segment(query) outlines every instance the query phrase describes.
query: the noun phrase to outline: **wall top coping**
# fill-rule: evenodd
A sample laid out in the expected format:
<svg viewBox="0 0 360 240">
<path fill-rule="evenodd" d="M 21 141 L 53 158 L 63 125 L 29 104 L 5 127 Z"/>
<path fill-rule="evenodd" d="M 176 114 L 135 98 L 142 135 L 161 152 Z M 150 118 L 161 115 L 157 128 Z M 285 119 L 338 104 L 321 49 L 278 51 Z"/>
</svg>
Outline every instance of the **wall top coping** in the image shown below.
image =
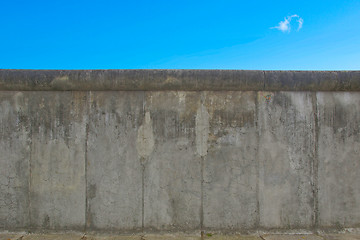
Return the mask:
<svg viewBox="0 0 360 240">
<path fill-rule="evenodd" d="M 242 91 L 360 91 L 360 71 L 271 71 L 249 70 L 0 70 L 0 90 L 5 91 L 162 91 L 166 90 L 187 91 L 223 91 L 227 90 Z"/>
</svg>

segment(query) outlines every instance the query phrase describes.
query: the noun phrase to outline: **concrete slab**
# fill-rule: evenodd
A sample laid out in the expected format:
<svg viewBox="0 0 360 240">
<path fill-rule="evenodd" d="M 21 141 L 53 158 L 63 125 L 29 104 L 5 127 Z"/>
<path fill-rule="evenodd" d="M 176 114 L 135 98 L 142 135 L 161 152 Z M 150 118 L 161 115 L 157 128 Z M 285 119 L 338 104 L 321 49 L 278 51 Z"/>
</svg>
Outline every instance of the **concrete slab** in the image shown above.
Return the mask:
<svg viewBox="0 0 360 240">
<path fill-rule="evenodd" d="M 35 234 L 6 233 L 0 233 L 0 240 L 74 240 L 166 240 L 170 239 L 177 240 L 199 240 L 203 239 L 214 240 L 281 240 L 356 240 L 360 239 L 360 235 L 356 234 L 326 234 L 322 235 L 302 234 L 265 234 L 261 236 L 251 235 L 239 235 L 235 234 L 227 235 L 206 232 L 202 239 L 200 235 L 192 234 L 173 233 L 165 234 L 148 234 L 142 235 L 138 234 L 126 235 L 91 234 L 73 233 Z"/>
<path fill-rule="evenodd" d="M 28 192 L 29 188 L 30 158 L 30 124 L 28 108 L 28 99 L 24 93 L 18 92 L 0 92 L 0 169 L 0 229 L 9 230 L 26 227 L 29 222 L 29 216 L 28 212 L 29 202 Z"/>
<path fill-rule="evenodd" d="M 149 119 L 144 124 L 144 128 L 148 129 L 148 136 L 144 136 L 152 143 L 145 146 L 152 146 L 142 153 L 144 168 L 144 226 L 147 231 L 160 230 L 180 231 L 182 230 L 189 231 L 200 228 L 201 186 L 201 171 L 200 156 L 197 155 L 196 134 L 196 115 L 198 110 L 200 99 L 200 95 L 196 92 L 146 92 L 145 115 Z"/>
<path fill-rule="evenodd" d="M 74 234 L 31 234 L 27 235 L 23 238 L 20 240 L 141 240 L 141 236 L 137 235 L 123 235 L 125 236 L 119 235 L 94 235 Z"/>
<path fill-rule="evenodd" d="M 85 225 L 85 179 L 86 125 L 87 120 L 86 97 L 86 93 L 82 92 L 41 92 L 41 94 L 34 92 L 28 93 L 30 111 L 32 137 L 31 154 L 30 203 L 30 227 L 36 229 L 70 229 L 83 230 Z"/>
<path fill-rule="evenodd" d="M 93 92 L 90 96 L 90 120 L 88 130 L 87 157 L 87 229 L 92 230 L 117 231 L 124 232 L 140 231 L 142 224 L 142 171 L 136 148 L 137 136 L 137 132 L 143 120 L 143 92 Z"/>
<path fill-rule="evenodd" d="M 61 91 L 161 91 L 169 90 L 196 91 L 208 90 L 217 91 L 235 90 L 240 91 L 360 91 L 360 71 L 277 71 L 245 70 L 196 70 L 162 69 L 92 70 L 30 70 L 0 69 L 0 90 L 42 91 L 46 90 Z"/>
<path fill-rule="evenodd" d="M 204 239 L 213 240 L 260 240 L 262 239 L 258 236 L 248 235 L 229 235 L 213 234 L 209 234 L 209 233 L 204 235 Z"/>
<path fill-rule="evenodd" d="M 326 235 L 323 235 L 324 240 L 360 240 L 360 235 L 352 234 L 330 234 Z"/>
<path fill-rule="evenodd" d="M 122 236 L 116 235 L 103 235 L 105 236 L 97 235 L 86 235 L 86 238 L 80 239 L 83 240 L 143 240 L 140 235 L 120 235 Z"/>
<path fill-rule="evenodd" d="M 86 234 L 88 235 L 80 234 L 62 234 L 25 234 L 24 235 L 18 234 L 0 234 L 0 240 L 202 240 L 201 235 L 174 233 L 170 234 L 153 234 L 137 235 L 139 234 L 131 235 L 98 235 Z M 256 236 L 246 235 L 231 235 L 211 234 L 209 233 L 204 235 L 203 239 L 214 240 L 261 240 L 261 238 Z"/>
<path fill-rule="evenodd" d="M 22 235 L 24 234 L 1 234 L 0 232 L 0 240 L 22 240 L 25 235 L 26 234 Z"/>
<path fill-rule="evenodd" d="M 347 93 L 333 92 L 327 93 L 319 92 L 317 95 L 318 108 L 319 130 L 319 147 L 318 194 L 319 198 L 318 202 L 319 208 L 319 225 L 325 227 L 337 226 L 340 227 L 355 227 L 359 226 L 360 220 L 360 127 L 360 95 L 357 93 Z"/>
<path fill-rule="evenodd" d="M 85 235 L 81 234 L 27 234 L 20 240 L 64 240 L 84 240 L 86 239 L 82 237 Z"/>
<path fill-rule="evenodd" d="M 312 235 L 294 234 L 290 235 L 282 234 L 274 234 L 272 235 L 263 235 L 260 237 L 264 240 L 324 240 L 323 237 L 316 235 Z"/>
<path fill-rule="evenodd" d="M 313 97 L 312 93 L 306 92 L 259 92 L 257 101 L 258 103 L 259 125 L 259 150 L 258 154 L 259 164 L 259 195 L 260 217 L 260 226 L 267 228 L 304 228 L 308 228 L 313 225 L 314 213 L 313 183 L 312 179 L 315 138 L 315 121 L 313 107 Z"/>
<path fill-rule="evenodd" d="M 177 234 L 145 234 L 142 238 L 141 240 L 201 240 L 200 234 L 199 236 L 192 235 L 178 234 Z"/>
<path fill-rule="evenodd" d="M 258 148 L 258 137 L 256 126 L 256 108 L 255 104 L 256 96 L 255 92 L 205 92 L 204 105 L 209 114 L 209 130 L 207 144 L 207 152 L 204 158 L 204 188 L 203 193 L 204 205 L 204 227 L 207 229 L 242 230 L 254 227 L 257 223 L 258 219 L 257 186 L 258 173 L 257 169 L 258 165 L 256 155 Z"/>
</svg>

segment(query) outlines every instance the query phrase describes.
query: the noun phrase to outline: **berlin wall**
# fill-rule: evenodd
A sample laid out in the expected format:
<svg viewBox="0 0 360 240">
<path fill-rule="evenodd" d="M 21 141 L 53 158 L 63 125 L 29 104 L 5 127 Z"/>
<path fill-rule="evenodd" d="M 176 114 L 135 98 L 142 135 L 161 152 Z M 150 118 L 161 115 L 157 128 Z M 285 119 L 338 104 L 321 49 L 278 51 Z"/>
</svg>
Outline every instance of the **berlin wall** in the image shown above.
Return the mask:
<svg viewBox="0 0 360 240">
<path fill-rule="evenodd" d="M 126 233 L 211 230 L 226 232 L 241 232 L 261 230 L 336 229 L 360 227 L 360 72 L 278 71 L 180 70 L 0 70 L 0 230 L 59 231 L 65 230 Z"/>
</svg>

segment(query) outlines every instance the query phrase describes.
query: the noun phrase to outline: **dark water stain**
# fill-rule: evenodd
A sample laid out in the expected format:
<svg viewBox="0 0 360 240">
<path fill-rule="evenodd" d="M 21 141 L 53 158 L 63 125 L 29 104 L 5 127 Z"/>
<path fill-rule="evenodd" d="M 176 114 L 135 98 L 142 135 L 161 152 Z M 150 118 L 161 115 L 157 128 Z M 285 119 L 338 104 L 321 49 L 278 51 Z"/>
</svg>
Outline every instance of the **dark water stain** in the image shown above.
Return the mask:
<svg viewBox="0 0 360 240">
<path fill-rule="evenodd" d="M 49 229 L 50 225 L 50 219 L 48 215 L 45 215 L 44 219 L 43 217 L 42 227 L 45 229 Z"/>
<path fill-rule="evenodd" d="M 97 189 L 96 184 L 90 184 L 89 189 L 88 187 L 88 192 L 87 192 L 89 200 L 90 199 L 92 199 L 96 197 L 96 193 Z"/>
<path fill-rule="evenodd" d="M 250 111 L 225 111 L 221 109 L 216 109 L 213 114 L 210 125 L 219 125 L 226 127 L 251 127 L 255 126 L 255 109 Z"/>
</svg>

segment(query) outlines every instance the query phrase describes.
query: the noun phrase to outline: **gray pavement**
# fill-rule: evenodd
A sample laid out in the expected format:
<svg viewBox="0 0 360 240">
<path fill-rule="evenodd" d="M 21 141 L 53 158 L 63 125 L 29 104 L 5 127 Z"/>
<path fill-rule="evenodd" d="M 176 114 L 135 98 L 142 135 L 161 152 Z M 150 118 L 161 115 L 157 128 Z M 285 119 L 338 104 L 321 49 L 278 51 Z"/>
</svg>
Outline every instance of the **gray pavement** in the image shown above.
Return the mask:
<svg viewBox="0 0 360 240">
<path fill-rule="evenodd" d="M 37 234 L 15 233 L 0 233 L 0 240 L 73 240 L 200 240 L 204 239 L 209 240 L 360 240 L 360 234 L 354 234 L 350 233 L 346 234 L 323 234 L 319 235 L 309 234 L 271 234 L 249 235 L 226 235 L 207 233 L 204 234 L 203 239 L 200 235 L 172 234 L 156 234 L 134 235 L 85 235 L 80 233 L 64 234 Z"/>
</svg>

